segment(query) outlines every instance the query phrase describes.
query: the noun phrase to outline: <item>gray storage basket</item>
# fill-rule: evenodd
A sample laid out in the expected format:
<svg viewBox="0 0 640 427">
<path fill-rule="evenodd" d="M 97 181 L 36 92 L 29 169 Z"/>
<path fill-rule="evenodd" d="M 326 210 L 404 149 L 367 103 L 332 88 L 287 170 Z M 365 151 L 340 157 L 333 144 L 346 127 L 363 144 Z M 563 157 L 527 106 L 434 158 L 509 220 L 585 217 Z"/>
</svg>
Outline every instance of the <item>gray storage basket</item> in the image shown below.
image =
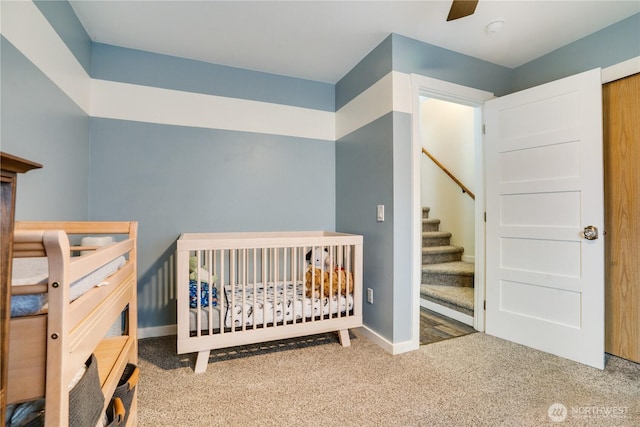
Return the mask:
<svg viewBox="0 0 640 427">
<path fill-rule="evenodd" d="M 113 426 L 126 425 L 130 414 L 132 405 L 139 376 L 139 369 L 135 364 L 127 364 L 112 398 L 107 410 L 108 424 L 109 427 Z M 124 415 L 121 414 L 123 410 Z"/>
<path fill-rule="evenodd" d="M 80 427 L 95 426 L 102 417 L 104 402 L 104 397 L 101 388 L 97 364 L 97 358 L 92 354 L 85 364 L 87 369 L 78 383 L 73 387 L 69 393 L 69 427 Z"/>
</svg>

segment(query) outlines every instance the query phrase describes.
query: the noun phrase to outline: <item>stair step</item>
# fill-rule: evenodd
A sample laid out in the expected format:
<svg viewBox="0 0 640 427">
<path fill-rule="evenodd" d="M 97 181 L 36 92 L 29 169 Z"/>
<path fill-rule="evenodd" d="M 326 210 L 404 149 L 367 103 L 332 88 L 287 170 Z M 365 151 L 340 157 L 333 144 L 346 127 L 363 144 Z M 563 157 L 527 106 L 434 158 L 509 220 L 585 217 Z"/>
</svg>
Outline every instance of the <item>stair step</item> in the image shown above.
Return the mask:
<svg viewBox="0 0 640 427">
<path fill-rule="evenodd" d="M 466 287 L 459 287 L 432 285 L 423 284 L 421 287 L 421 298 L 444 306 L 468 315 L 473 316 L 474 308 L 474 289 Z"/>
<path fill-rule="evenodd" d="M 439 219 L 435 219 L 423 218 L 422 221 L 422 232 L 426 232 L 437 231 L 439 230 L 440 221 Z"/>
<path fill-rule="evenodd" d="M 475 267 L 473 263 L 460 261 L 458 262 L 452 262 L 422 265 L 421 283 L 431 285 L 470 287 L 474 287 L 474 271 Z"/>
<path fill-rule="evenodd" d="M 422 233 L 422 246 L 425 247 L 442 246 L 446 246 L 450 245 L 450 239 L 452 235 L 450 232 L 440 231 L 430 231 Z"/>
<path fill-rule="evenodd" d="M 422 217 L 426 219 L 427 218 L 428 218 L 430 210 L 430 207 L 423 207 L 422 210 Z"/>
<path fill-rule="evenodd" d="M 463 247 L 447 245 L 446 246 L 422 247 L 422 264 L 434 264 L 461 261 L 464 249 Z"/>
</svg>

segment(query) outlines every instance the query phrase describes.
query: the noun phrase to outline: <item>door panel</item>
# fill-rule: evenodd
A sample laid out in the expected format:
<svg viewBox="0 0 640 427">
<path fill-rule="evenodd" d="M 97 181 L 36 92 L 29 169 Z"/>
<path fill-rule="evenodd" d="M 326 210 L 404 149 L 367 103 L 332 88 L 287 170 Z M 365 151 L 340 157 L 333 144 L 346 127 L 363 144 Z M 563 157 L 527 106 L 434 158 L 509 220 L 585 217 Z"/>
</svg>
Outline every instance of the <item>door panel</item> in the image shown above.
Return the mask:
<svg viewBox="0 0 640 427">
<path fill-rule="evenodd" d="M 487 298 L 486 333 L 603 369 L 604 365 L 604 272 L 602 144 L 601 79 L 599 69 L 485 102 L 486 146 L 487 273 L 486 280 Z M 584 226 L 593 225 L 599 230 L 598 240 L 585 240 L 583 233 Z"/>
</svg>

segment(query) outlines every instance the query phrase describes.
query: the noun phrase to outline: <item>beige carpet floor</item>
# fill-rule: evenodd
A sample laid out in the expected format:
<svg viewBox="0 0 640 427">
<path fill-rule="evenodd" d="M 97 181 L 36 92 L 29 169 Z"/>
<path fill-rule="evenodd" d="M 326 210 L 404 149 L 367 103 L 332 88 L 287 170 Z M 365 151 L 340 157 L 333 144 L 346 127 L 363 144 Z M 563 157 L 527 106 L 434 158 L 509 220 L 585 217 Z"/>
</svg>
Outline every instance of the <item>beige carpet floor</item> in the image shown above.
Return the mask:
<svg viewBox="0 0 640 427">
<path fill-rule="evenodd" d="M 139 349 L 141 374 L 138 398 L 138 420 L 140 426 L 546 426 L 640 426 L 640 365 L 609 355 L 606 369 L 601 371 L 480 333 L 468 335 L 424 346 L 415 351 L 392 356 L 362 336 L 352 336 L 352 347 L 342 348 L 333 334 L 214 351 L 206 373 L 196 375 L 193 371 L 195 355 L 176 355 L 175 336 L 141 340 Z"/>
</svg>

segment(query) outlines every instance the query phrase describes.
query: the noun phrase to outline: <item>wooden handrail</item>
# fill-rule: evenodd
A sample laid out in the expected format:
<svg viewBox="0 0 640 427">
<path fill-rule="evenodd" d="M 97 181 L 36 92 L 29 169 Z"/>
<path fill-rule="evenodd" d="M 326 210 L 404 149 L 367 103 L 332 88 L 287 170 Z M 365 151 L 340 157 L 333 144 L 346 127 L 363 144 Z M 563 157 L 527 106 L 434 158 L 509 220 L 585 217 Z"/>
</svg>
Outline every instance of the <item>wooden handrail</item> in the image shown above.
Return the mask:
<svg viewBox="0 0 640 427">
<path fill-rule="evenodd" d="M 472 192 L 457 178 L 441 163 L 430 153 L 423 147 L 422 152 L 428 157 L 444 172 L 462 189 L 462 192 L 468 194 L 475 201 L 475 196 L 473 192 Z"/>
</svg>

